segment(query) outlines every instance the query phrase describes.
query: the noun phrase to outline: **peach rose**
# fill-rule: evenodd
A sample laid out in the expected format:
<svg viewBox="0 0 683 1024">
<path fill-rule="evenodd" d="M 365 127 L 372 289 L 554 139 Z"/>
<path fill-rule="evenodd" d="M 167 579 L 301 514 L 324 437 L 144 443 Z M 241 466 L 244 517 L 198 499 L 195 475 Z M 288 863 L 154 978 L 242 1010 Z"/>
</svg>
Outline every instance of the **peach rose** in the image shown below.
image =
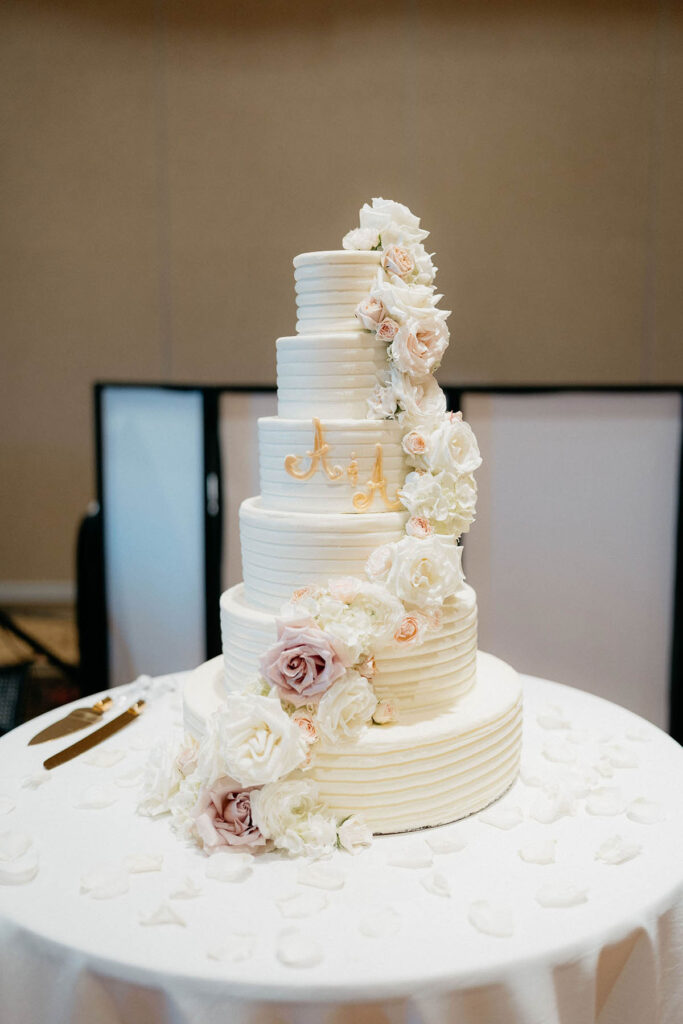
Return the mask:
<svg viewBox="0 0 683 1024">
<path fill-rule="evenodd" d="M 387 248 L 382 257 L 382 264 L 385 270 L 402 278 L 406 277 L 414 270 L 415 266 L 414 260 L 409 250 L 402 246 L 396 245 L 392 245 Z"/>
<path fill-rule="evenodd" d="M 399 323 L 390 317 L 385 317 L 378 325 L 376 334 L 378 339 L 388 343 L 392 341 L 399 329 Z"/>
<path fill-rule="evenodd" d="M 358 668 L 359 674 L 370 680 L 373 678 L 377 671 L 375 656 L 370 656 L 362 662 Z"/>
<path fill-rule="evenodd" d="M 428 446 L 427 441 L 423 434 L 414 428 L 402 438 L 402 446 L 404 451 L 409 455 L 413 457 L 419 457 L 425 454 Z"/>
<path fill-rule="evenodd" d="M 429 536 L 433 533 L 433 528 L 428 519 L 422 516 L 412 516 L 406 526 L 406 532 L 408 536 L 420 538 L 425 538 Z"/>
<path fill-rule="evenodd" d="M 291 718 L 301 729 L 305 739 L 310 743 L 314 743 L 318 738 L 318 732 L 312 717 L 304 712 L 296 712 Z"/>
<path fill-rule="evenodd" d="M 382 301 L 370 295 L 359 303 L 355 311 L 355 315 L 365 330 L 376 331 L 379 324 L 384 318 L 386 314 Z"/>
<path fill-rule="evenodd" d="M 394 639 L 396 643 L 405 645 L 414 643 L 418 638 L 420 630 L 420 625 L 416 616 L 412 615 L 406 615 L 397 628 L 394 634 Z"/>
<path fill-rule="evenodd" d="M 389 699 L 379 702 L 372 717 L 373 723 L 380 725 L 388 724 L 396 720 L 398 716 L 398 710 L 396 704 Z"/>
</svg>

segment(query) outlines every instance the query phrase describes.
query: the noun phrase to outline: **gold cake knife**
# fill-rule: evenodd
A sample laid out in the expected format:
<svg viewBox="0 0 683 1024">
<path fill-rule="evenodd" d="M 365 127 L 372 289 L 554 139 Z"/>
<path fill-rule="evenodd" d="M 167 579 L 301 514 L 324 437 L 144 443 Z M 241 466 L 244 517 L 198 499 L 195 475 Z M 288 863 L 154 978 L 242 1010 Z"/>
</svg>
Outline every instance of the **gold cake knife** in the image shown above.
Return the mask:
<svg viewBox="0 0 683 1024">
<path fill-rule="evenodd" d="M 58 766 L 74 758 L 97 745 L 129 724 L 139 716 L 145 704 L 145 700 L 139 700 L 120 715 L 93 732 L 43 762 L 43 767 L 48 770 Z"/>
<path fill-rule="evenodd" d="M 63 718 L 42 730 L 31 739 L 28 745 L 33 745 L 66 735 L 87 727 L 100 719 L 103 713 L 111 708 L 113 701 L 111 697 L 105 697 L 90 707 L 80 707 L 73 710 Z"/>
</svg>

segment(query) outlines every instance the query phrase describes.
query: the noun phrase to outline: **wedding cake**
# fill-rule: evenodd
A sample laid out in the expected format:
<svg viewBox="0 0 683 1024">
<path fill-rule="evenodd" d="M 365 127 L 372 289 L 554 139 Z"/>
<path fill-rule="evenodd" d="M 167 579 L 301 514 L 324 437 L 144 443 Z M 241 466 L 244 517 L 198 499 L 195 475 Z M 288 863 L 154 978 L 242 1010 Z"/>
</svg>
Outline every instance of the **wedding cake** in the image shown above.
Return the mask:
<svg viewBox="0 0 683 1024">
<path fill-rule="evenodd" d="M 517 777 L 521 741 L 521 686 L 514 670 L 494 657 L 477 652 L 477 597 L 463 577 L 459 539 L 475 519 L 475 472 L 482 462 L 474 434 L 459 413 L 450 413 L 434 375 L 448 343 L 447 316 L 433 283 L 436 271 L 419 220 L 403 205 L 377 198 L 360 210 L 360 227 L 346 234 L 341 250 L 306 253 L 294 258 L 298 333 L 277 340 L 278 416 L 258 420 L 261 494 L 242 503 L 240 521 L 244 581 L 221 597 L 222 655 L 193 672 L 184 690 L 185 739 L 180 748 L 167 747 L 152 761 L 142 812 L 172 814 L 176 827 L 211 852 L 223 846 L 254 847 L 271 845 L 290 854 L 317 854 L 336 844 L 352 851 L 376 835 L 439 825 L 476 812 L 500 796 Z"/>
</svg>

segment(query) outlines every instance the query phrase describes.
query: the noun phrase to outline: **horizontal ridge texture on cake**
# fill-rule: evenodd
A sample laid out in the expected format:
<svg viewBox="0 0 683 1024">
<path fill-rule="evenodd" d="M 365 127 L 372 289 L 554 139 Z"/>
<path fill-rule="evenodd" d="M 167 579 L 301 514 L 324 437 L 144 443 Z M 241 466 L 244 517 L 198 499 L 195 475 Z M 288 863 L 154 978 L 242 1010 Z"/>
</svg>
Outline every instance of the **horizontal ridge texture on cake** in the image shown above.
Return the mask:
<svg viewBox="0 0 683 1024">
<path fill-rule="evenodd" d="M 258 496 L 243 502 L 240 508 L 240 530 L 244 584 L 247 599 L 254 607 L 277 611 L 296 589 L 311 584 L 323 585 L 332 576 L 362 575 L 367 559 L 373 550 L 383 544 L 400 539 L 408 515 L 403 511 L 379 513 L 371 512 L 358 516 L 339 513 L 314 513 L 276 510 L 264 508 Z"/>
<path fill-rule="evenodd" d="M 358 331 L 358 322 L 354 320 L 355 326 L 346 327 L 345 332 L 317 333 L 278 338 L 276 343 L 277 363 L 278 416 L 293 419 L 305 417 L 366 419 L 368 410 L 367 402 L 375 387 L 386 376 L 387 360 L 386 345 L 367 332 Z"/>
<path fill-rule="evenodd" d="M 519 767 L 522 721 L 521 680 L 512 668 L 495 657 L 478 652 L 477 684 L 449 710 L 419 722 L 371 728 L 354 740 L 320 747 L 310 769 L 301 776 L 315 782 L 325 805 L 339 817 L 359 813 L 375 834 L 401 832 L 447 823 L 476 812 L 503 794 L 516 778 Z M 215 710 L 223 694 L 223 665 L 220 657 L 196 669 L 184 691 L 184 716 L 187 728 L 198 740 L 203 733 L 208 716 Z"/>
<path fill-rule="evenodd" d="M 363 514 L 353 503 L 354 495 L 366 487 L 372 476 L 377 460 L 377 446 L 381 445 L 381 458 L 387 494 L 393 499 L 405 480 L 407 470 L 405 457 L 401 444 L 401 428 L 397 422 L 348 419 L 320 421 L 321 435 L 327 448 L 324 459 L 308 454 L 314 450 L 314 426 L 311 419 L 284 419 L 280 417 L 266 417 L 258 420 L 260 486 L 262 507 L 271 509 Z M 389 509 L 379 493 L 375 493 L 368 511 L 385 512 Z M 295 468 L 287 469 L 287 461 L 293 456 L 298 457 Z M 308 473 L 313 467 L 313 475 L 306 481 L 294 475 Z M 350 470 L 354 462 L 354 476 Z"/>
<path fill-rule="evenodd" d="M 368 294 L 376 277 L 380 262 L 379 252 L 336 251 L 305 253 L 294 258 L 297 313 L 297 333 L 302 334 L 336 331 L 354 331 L 358 329 L 358 322 L 355 317 L 355 308 Z"/>
<path fill-rule="evenodd" d="M 405 721 L 423 718 L 451 706 L 474 685 L 476 678 L 477 628 L 476 594 L 472 588 L 464 584 L 456 601 L 449 601 L 443 608 L 443 625 L 419 646 L 409 647 L 390 646 L 378 652 L 373 687 L 379 699 L 397 701 L 401 718 Z M 249 604 L 242 583 L 223 593 L 220 603 L 220 615 L 226 689 L 238 691 L 259 674 L 259 658 L 275 642 L 277 613 L 264 611 Z"/>
</svg>

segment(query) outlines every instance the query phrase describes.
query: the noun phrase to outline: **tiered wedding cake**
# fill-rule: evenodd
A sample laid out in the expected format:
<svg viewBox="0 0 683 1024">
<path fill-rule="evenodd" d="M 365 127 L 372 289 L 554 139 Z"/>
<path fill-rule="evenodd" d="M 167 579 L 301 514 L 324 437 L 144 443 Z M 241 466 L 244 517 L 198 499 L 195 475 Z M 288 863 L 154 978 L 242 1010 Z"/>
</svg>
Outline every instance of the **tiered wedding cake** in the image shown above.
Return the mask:
<svg viewBox="0 0 683 1024">
<path fill-rule="evenodd" d="M 517 675 L 507 664 L 478 652 L 475 592 L 464 581 L 458 539 L 473 521 L 476 492 L 473 474 L 481 462 L 474 434 L 458 413 L 446 413 L 445 398 L 433 375 L 448 343 L 447 312 L 440 309 L 433 285 L 435 272 L 418 219 L 400 204 L 377 199 L 360 211 L 361 227 L 345 236 L 343 250 L 302 254 L 294 260 L 298 315 L 297 334 L 277 341 L 278 416 L 258 420 L 261 496 L 243 502 L 240 518 L 244 583 L 229 589 L 221 599 L 223 656 L 195 670 L 184 692 L 186 747 L 166 753 L 163 773 L 153 768 L 144 809 L 153 814 L 170 809 L 179 825 L 210 851 L 224 845 L 274 845 L 291 853 L 316 853 L 335 842 L 351 849 L 371 833 L 389 833 L 445 823 L 477 811 L 502 794 L 517 776 L 521 739 L 521 691 Z"/>
</svg>

